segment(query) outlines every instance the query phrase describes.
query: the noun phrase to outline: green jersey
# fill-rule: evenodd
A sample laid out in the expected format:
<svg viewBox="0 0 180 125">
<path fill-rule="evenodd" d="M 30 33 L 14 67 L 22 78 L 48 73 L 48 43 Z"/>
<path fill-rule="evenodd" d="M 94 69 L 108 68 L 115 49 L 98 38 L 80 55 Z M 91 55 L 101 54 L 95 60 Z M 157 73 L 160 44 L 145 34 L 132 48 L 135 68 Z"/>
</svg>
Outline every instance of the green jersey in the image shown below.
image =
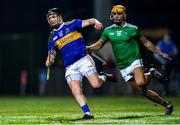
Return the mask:
<svg viewBox="0 0 180 125">
<path fill-rule="evenodd" d="M 112 47 L 116 62 L 117 66 L 119 69 L 123 69 L 127 67 L 137 59 L 140 59 L 141 57 L 139 51 L 139 47 L 137 41 L 137 40 L 142 34 L 138 28 L 139 27 L 126 23 L 122 26 L 119 26 L 115 24 L 112 25 L 106 28 L 103 32 L 101 38 L 104 44 L 108 41 L 111 42 Z"/>
</svg>

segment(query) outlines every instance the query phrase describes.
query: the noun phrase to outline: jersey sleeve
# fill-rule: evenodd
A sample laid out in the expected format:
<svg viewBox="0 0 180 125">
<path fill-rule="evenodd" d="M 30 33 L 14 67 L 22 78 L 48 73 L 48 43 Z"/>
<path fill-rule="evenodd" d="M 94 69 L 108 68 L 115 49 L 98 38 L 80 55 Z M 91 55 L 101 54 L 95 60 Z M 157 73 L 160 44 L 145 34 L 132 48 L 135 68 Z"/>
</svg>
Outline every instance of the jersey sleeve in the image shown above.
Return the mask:
<svg viewBox="0 0 180 125">
<path fill-rule="evenodd" d="M 108 40 L 108 38 L 106 30 L 104 30 L 101 36 L 101 41 L 102 39 L 103 43 L 106 43 Z"/>
<path fill-rule="evenodd" d="M 56 51 L 56 49 L 54 45 L 55 41 L 54 40 L 56 37 L 57 36 L 53 37 L 51 41 L 49 39 L 48 44 L 48 51 Z"/>
<path fill-rule="evenodd" d="M 48 50 L 51 51 L 55 51 L 56 50 L 52 42 L 50 41 L 48 41 Z"/>
<path fill-rule="evenodd" d="M 74 28 L 81 29 L 82 27 L 82 20 L 78 19 L 74 19 L 76 20 L 73 20 L 73 24 Z"/>
<path fill-rule="evenodd" d="M 143 35 L 140 29 L 138 28 L 137 27 L 135 37 L 139 38 L 140 37 Z"/>
<path fill-rule="evenodd" d="M 128 30 L 129 35 L 133 37 L 134 38 L 138 38 L 142 36 L 143 35 L 141 31 L 137 26 L 136 26 L 134 24 L 132 28 Z"/>
</svg>

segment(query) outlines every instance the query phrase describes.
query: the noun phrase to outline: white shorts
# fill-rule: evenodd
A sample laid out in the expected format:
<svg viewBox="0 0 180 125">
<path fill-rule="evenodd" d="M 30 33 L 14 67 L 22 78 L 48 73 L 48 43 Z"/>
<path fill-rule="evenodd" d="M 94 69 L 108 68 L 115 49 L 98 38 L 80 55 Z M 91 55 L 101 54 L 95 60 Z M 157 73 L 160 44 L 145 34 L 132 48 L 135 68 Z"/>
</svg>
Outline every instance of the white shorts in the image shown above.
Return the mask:
<svg viewBox="0 0 180 125">
<path fill-rule="evenodd" d="M 70 65 L 67 67 L 66 68 L 65 77 L 68 83 L 72 80 L 78 80 L 82 81 L 83 76 L 87 76 L 86 77 L 92 74 L 97 73 L 93 59 L 88 55 L 86 55 L 86 56 L 80 59 L 74 63 Z"/>
<path fill-rule="evenodd" d="M 142 59 L 138 59 L 136 60 L 129 66 L 124 69 L 120 70 L 120 71 L 122 75 L 122 76 L 126 82 L 132 78 L 134 77 L 133 74 L 133 70 L 138 67 L 143 67 L 143 64 Z"/>
</svg>

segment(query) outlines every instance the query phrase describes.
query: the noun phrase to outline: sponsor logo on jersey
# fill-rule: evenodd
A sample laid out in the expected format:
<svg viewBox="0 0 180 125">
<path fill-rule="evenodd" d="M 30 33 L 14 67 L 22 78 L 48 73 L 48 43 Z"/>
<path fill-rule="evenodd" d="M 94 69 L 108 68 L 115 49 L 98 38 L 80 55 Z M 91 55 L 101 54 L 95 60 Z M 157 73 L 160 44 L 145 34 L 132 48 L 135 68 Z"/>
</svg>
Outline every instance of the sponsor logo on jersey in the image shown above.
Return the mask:
<svg viewBox="0 0 180 125">
<path fill-rule="evenodd" d="M 116 35 L 112 32 L 110 32 L 109 35 Z"/>
<path fill-rule="evenodd" d="M 82 38 L 82 34 L 76 31 L 75 31 L 73 32 L 72 32 L 59 39 L 55 44 L 55 46 L 59 49 L 60 49 L 67 44 L 76 40 L 80 38 Z"/>
<path fill-rule="evenodd" d="M 70 33 L 70 29 L 68 28 L 65 29 L 65 34 L 66 34 Z"/>
</svg>

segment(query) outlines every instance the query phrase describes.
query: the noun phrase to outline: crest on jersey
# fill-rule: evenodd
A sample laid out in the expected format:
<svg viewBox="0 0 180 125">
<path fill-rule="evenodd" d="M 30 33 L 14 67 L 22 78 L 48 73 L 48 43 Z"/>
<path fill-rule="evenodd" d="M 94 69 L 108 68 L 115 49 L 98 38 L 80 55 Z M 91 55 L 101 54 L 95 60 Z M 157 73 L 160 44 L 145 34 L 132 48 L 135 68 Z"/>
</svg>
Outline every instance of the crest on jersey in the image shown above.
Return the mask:
<svg viewBox="0 0 180 125">
<path fill-rule="evenodd" d="M 65 32 L 67 35 L 70 31 L 70 29 L 68 28 L 67 29 L 66 27 Z"/>
<path fill-rule="evenodd" d="M 63 35 L 63 31 L 62 30 L 58 33 L 61 38 Z"/>
</svg>

